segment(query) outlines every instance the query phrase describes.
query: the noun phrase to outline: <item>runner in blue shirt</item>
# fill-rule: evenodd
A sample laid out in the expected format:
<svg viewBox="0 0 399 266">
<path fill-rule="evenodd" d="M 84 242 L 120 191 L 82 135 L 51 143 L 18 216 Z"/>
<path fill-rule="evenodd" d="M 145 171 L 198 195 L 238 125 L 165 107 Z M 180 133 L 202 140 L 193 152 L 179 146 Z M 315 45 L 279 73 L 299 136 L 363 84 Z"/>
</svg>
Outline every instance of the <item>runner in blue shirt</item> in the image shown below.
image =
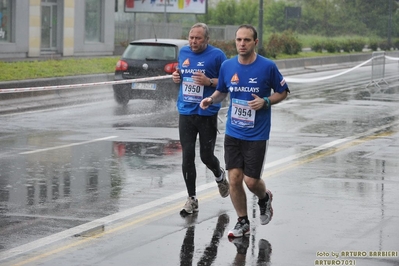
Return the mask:
<svg viewBox="0 0 399 266">
<path fill-rule="evenodd" d="M 181 211 L 181 215 L 191 214 L 198 211 L 198 201 L 196 197 L 196 179 L 195 150 L 197 137 L 199 134 L 200 153 L 200 157 L 202 161 L 213 173 L 218 186 L 220 195 L 226 198 L 229 194 L 229 185 L 226 178 L 224 169 L 220 167 L 220 163 L 218 159 L 214 154 L 217 131 L 218 112 L 221 106 L 220 104 L 216 104 L 204 111 L 199 105 L 202 99 L 212 95 L 218 82 L 218 75 L 222 62 L 226 60 L 226 55 L 219 49 L 208 44 L 209 40 L 209 30 L 207 25 L 203 23 L 198 23 L 193 25 L 189 33 L 189 46 L 182 48 L 179 55 L 178 70 L 172 74 L 172 78 L 175 83 L 180 83 L 180 88 L 177 103 L 177 108 L 179 112 L 179 135 L 182 148 L 182 171 L 187 190 L 188 196 L 187 200 Z"/>
<path fill-rule="evenodd" d="M 262 177 L 263 167 L 267 151 L 271 121 L 271 106 L 285 99 L 289 92 L 288 86 L 274 62 L 257 54 L 255 50 L 258 41 L 256 29 L 250 25 L 241 25 L 236 32 L 236 46 L 238 55 L 224 62 L 221 67 L 217 89 L 212 95 L 202 100 L 200 107 L 205 110 L 222 101 L 229 92 L 230 96 L 229 108 L 226 123 L 225 141 L 224 143 L 226 168 L 230 184 L 230 197 L 239 218 L 234 228 L 228 232 L 228 237 L 239 237 L 250 234 L 250 225 L 247 213 L 247 201 L 243 181 L 250 191 L 258 197 L 258 204 L 260 208 L 260 218 L 261 224 L 268 224 L 273 217 L 272 200 L 272 193 L 267 189 Z"/>
</svg>

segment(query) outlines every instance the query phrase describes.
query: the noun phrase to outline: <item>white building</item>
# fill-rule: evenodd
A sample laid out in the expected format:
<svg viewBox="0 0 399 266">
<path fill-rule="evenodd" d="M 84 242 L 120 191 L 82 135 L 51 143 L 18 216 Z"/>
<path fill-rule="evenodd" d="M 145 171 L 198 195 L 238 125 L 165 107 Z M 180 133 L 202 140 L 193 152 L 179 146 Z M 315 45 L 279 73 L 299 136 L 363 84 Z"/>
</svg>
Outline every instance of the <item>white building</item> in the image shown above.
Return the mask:
<svg viewBox="0 0 399 266">
<path fill-rule="evenodd" d="M 112 55 L 114 51 L 114 33 L 115 29 L 114 24 L 115 0 L 0 0 L 0 59 L 11 58 L 19 58 L 51 56 L 80 56 L 103 55 Z"/>
</svg>

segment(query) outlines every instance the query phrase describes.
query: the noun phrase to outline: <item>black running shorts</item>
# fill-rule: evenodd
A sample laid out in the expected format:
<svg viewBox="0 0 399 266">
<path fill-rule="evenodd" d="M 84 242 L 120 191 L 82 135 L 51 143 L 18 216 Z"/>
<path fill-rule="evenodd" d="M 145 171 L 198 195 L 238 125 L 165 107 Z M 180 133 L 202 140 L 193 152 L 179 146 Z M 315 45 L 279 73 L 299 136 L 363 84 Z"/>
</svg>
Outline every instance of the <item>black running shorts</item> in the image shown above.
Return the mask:
<svg viewBox="0 0 399 266">
<path fill-rule="evenodd" d="M 226 170 L 237 168 L 241 168 L 246 176 L 257 179 L 260 179 L 263 172 L 263 168 L 267 150 L 268 142 L 267 140 L 257 141 L 250 141 L 242 140 L 226 135 L 225 134 L 224 147 L 224 157 L 226 166 Z"/>
</svg>

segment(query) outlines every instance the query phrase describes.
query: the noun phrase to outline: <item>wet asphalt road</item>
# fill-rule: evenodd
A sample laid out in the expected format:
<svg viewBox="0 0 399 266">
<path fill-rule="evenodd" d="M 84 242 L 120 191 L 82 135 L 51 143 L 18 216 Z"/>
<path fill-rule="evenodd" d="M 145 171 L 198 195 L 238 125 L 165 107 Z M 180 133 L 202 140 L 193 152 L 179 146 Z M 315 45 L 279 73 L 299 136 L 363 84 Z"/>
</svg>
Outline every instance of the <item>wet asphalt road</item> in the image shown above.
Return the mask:
<svg viewBox="0 0 399 266">
<path fill-rule="evenodd" d="M 177 116 L 173 102 L 161 107 L 150 101 L 131 101 L 126 109 L 113 103 L 111 89 L 103 88 L 110 99 L 71 106 L 0 116 L 2 126 L 0 136 L 1 246 L 0 265 L 284 265 L 399 265 L 399 192 L 399 107 L 399 66 L 391 63 L 386 70 L 387 85 L 365 87 L 370 81 L 370 67 L 364 67 L 337 78 L 307 83 L 289 83 L 292 92 L 287 100 L 273 107 L 272 133 L 263 177 L 268 187 L 274 194 L 274 216 L 270 225 L 260 226 L 256 201 L 248 192 L 248 202 L 251 219 L 251 237 L 231 243 L 226 236 L 227 230 L 235 224 L 236 216 L 229 198 L 220 198 L 212 175 L 197 158 L 197 181 L 200 210 L 198 215 L 182 218 L 178 213 L 185 200 L 185 188 L 181 178 L 181 152 L 178 141 Z M 220 114 L 219 134 L 215 153 L 223 161 L 224 109 Z M 285 77 L 311 80 L 343 72 L 336 70 Z"/>
</svg>

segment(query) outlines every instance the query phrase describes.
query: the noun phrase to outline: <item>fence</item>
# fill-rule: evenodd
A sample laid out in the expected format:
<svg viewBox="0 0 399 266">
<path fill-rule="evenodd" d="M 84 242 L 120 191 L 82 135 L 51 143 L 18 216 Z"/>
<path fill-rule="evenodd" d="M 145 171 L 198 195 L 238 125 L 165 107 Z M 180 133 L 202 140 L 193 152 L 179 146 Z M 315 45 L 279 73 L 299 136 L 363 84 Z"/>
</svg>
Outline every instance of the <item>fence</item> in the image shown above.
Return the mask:
<svg viewBox="0 0 399 266">
<path fill-rule="evenodd" d="M 367 86 L 365 87 L 367 88 L 373 85 L 378 89 L 381 89 L 380 83 L 384 83 L 387 85 L 389 84 L 384 80 L 385 74 L 385 59 L 386 61 L 385 51 L 381 51 L 377 52 L 373 52 L 372 55 L 372 67 L 371 80 Z"/>
<path fill-rule="evenodd" d="M 158 38 L 172 38 L 183 39 L 187 38 L 190 27 L 184 27 L 180 24 L 170 23 L 156 23 L 140 22 L 136 22 L 132 19 L 127 19 L 125 20 L 119 20 L 115 22 L 115 45 L 121 45 L 125 44 L 130 41 L 134 40 L 150 38 L 154 38 L 155 36 Z M 224 26 L 209 26 L 210 34 L 210 38 L 213 40 L 233 40 L 237 26 L 231 25 Z"/>
<path fill-rule="evenodd" d="M 386 59 L 393 61 L 399 61 L 399 57 L 395 57 L 387 56 L 385 51 L 380 51 L 378 52 L 373 52 L 371 58 L 361 63 L 354 67 L 339 73 L 333 75 L 315 78 L 308 78 L 304 79 L 300 78 L 294 78 L 288 77 L 284 79 L 289 83 L 305 83 L 316 82 L 335 78 L 342 75 L 346 74 L 356 69 L 371 63 L 371 81 L 367 84 L 365 88 L 369 89 L 370 93 L 384 92 L 380 84 L 383 83 L 389 88 L 389 84 L 385 79 L 385 73 Z M 372 91 L 370 87 L 372 86 L 373 84 L 376 90 Z"/>
</svg>

